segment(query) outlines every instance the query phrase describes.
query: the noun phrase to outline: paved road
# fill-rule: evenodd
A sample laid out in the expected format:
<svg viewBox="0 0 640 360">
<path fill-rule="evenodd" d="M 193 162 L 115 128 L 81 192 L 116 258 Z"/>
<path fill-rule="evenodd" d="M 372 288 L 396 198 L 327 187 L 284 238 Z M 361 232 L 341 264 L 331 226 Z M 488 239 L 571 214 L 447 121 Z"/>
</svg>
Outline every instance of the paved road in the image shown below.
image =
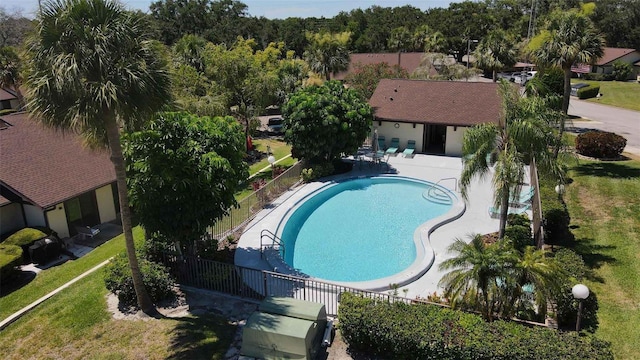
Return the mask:
<svg viewBox="0 0 640 360">
<path fill-rule="evenodd" d="M 627 146 L 624 151 L 640 156 L 640 112 L 620 108 L 581 100 L 571 97 L 568 114 L 578 116 L 593 121 L 573 121 L 573 125 L 568 125 L 568 131 L 577 132 L 583 132 L 590 129 L 598 129 L 613 132 L 627 138 Z"/>
</svg>

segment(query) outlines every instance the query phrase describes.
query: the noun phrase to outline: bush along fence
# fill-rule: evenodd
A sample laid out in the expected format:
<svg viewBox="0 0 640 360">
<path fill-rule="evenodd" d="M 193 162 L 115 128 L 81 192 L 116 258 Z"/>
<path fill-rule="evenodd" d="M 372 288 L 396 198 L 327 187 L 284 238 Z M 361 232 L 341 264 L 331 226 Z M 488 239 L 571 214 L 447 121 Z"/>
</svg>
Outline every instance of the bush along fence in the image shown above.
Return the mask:
<svg viewBox="0 0 640 360">
<path fill-rule="evenodd" d="M 212 239 L 222 239 L 230 235 L 253 219 L 256 214 L 270 201 L 300 181 L 300 177 L 303 164 L 299 161 L 293 165 L 270 182 L 263 182 L 257 179 L 254 187 L 255 191 L 245 198 L 239 201 L 237 206 L 228 209 L 228 214 L 211 226 L 208 232 Z"/>
</svg>

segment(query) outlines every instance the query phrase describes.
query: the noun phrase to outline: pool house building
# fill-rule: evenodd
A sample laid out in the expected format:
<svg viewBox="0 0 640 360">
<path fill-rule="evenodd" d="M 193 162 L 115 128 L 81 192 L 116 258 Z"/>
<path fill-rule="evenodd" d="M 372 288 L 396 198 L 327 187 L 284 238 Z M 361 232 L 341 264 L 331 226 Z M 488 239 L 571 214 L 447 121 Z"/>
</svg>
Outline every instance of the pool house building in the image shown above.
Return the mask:
<svg viewBox="0 0 640 360">
<path fill-rule="evenodd" d="M 501 114 L 501 101 L 497 83 L 397 79 L 382 79 L 369 101 L 375 112 L 373 128 L 377 130 L 379 136 L 384 136 L 387 142 L 398 137 L 401 151 L 405 148 L 409 140 L 414 140 L 416 152 L 420 153 L 461 156 L 463 135 L 469 127 L 483 123 L 498 122 Z"/>
</svg>

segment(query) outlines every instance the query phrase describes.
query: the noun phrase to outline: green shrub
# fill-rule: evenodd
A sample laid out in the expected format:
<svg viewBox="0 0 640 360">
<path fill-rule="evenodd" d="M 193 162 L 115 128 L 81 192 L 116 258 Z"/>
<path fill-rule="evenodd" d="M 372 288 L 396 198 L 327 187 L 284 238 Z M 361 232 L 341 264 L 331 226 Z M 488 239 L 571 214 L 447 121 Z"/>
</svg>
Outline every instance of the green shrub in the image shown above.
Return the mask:
<svg viewBox="0 0 640 360">
<path fill-rule="evenodd" d="M 16 267 L 22 264 L 23 249 L 19 246 L 2 243 L 0 246 L 0 283 L 1 283 L 11 277 L 14 273 Z"/>
<path fill-rule="evenodd" d="M 9 237 L 3 242 L 4 244 L 22 246 L 26 246 L 37 240 L 44 238 L 47 234 L 39 230 L 31 228 L 25 228 L 18 231 Z"/>
<path fill-rule="evenodd" d="M 523 226 L 530 227 L 531 222 L 527 214 L 508 214 L 507 218 L 507 222 L 508 226 Z"/>
<path fill-rule="evenodd" d="M 119 253 L 105 268 L 105 284 L 107 289 L 112 293 L 118 296 L 121 305 L 137 308 L 137 300 L 130 269 L 126 255 Z M 170 298 L 175 295 L 173 289 L 174 281 L 165 267 L 159 264 L 140 258 L 139 263 L 145 286 L 153 302 L 156 303 L 162 300 Z"/>
<path fill-rule="evenodd" d="M 585 87 L 578 89 L 577 93 L 577 97 L 580 99 L 586 99 L 595 97 L 598 95 L 600 88 L 599 86 L 590 85 L 590 86 Z"/>
<path fill-rule="evenodd" d="M 615 78 L 613 74 L 590 73 L 589 73 L 583 75 L 583 79 L 585 80 L 602 81 L 611 81 Z"/>
<path fill-rule="evenodd" d="M 571 290 L 574 285 L 582 281 L 587 271 L 587 269 L 581 256 L 568 249 L 561 249 L 555 253 L 555 258 L 561 269 L 568 275 L 557 293 L 553 294 L 553 298 L 556 305 L 557 317 L 559 327 L 565 329 L 575 329 L 579 302 L 573 296 Z M 599 323 L 597 318 L 598 304 L 597 296 L 590 288 L 590 294 L 588 298 L 583 301 L 583 310 L 581 319 L 581 329 L 585 330 L 592 333 L 596 331 Z"/>
<path fill-rule="evenodd" d="M 563 333 L 540 327 L 531 328 L 512 322 L 497 321 L 490 323 L 485 322 L 480 316 L 431 305 L 410 305 L 398 302 L 392 303 L 368 299 L 349 293 L 344 293 L 341 297 L 338 317 L 341 333 L 351 348 L 389 359 L 572 359 L 613 359 L 609 344 L 591 336 L 578 337 L 575 333 Z"/>
<path fill-rule="evenodd" d="M 333 174 L 335 169 L 333 164 L 329 162 L 330 163 L 314 164 L 310 168 L 306 168 L 302 170 L 301 178 L 305 182 L 309 182 L 317 179 L 323 177 L 328 176 Z"/>
<path fill-rule="evenodd" d="M 611 75 L 613 76 L 615 80 L 620 81 L 624 81 L 628 80 L 633 71 L 631 64 L 623 62 L 619 60 L 617 60 L 612 64 L 613 70 Z"/>
<path fill-rule="evenodd" d="M 544 224 L 544 234 L 545 243 L 552 244 L 566 244 L 573 238 L 569 230 L 570 216 L 565 204 L 555 191 L 555 186 L 553 182 L 547 181 L 540 182 L 540 195 Z"/>
<path fill-rule="evenodd" d="M 522 252 L 526 246 L 533 246 L 533 239 L 530 226 L 514 225 L 510 225 L 505 228 L 505 236 L 512 241 L 514 248 Z"/>
<path fill-rule="evenodd" d="M 576 150 L 579 154 L 596 158 L 617 158 L 623 151 L 626 145 L 627 140 L 623 137 L 614 133 L 602 131 L 590 131 L 578 135 L 575 142 Z"/>
</svg>

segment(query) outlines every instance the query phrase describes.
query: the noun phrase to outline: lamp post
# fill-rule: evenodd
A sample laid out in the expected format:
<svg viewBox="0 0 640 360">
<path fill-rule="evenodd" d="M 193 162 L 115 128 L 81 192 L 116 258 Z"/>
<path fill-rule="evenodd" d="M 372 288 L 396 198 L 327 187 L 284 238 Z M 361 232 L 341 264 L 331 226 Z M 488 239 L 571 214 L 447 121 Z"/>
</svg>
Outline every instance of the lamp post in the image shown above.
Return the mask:
<svg viewBox="0 0 640 360">
<path fill-rule="evenodd" d="M 583 300 L 587 298 L 590 294 L 589 290 L 587 286 L 582 284 L 577 284 L 572 287 L 572 293 L 575 299 L 579 300 L 579 305 L 578 309 L 576 325 L 576 332 L 579 332 L 580 330 L 581 319 L 583 307 Z"/>
<path fill-rule="evenodd" d="M 467 45 L 467 59 L 466 63 L 467 71 L 466 81 L 468 81 L 468 74 L 470 66 L 469 67 L 470 61 L 470 45 L 473 41 L 473 43 L 478 43 L 478 40 L 470 39 L 469 37 Z"/>
<path fill-rule="evenodd" d="M 276 160 L 274 156 L 273 155 L 269 155 L 271 156 L 268 156 L 267 160 L 271 166 L 272 172 L 272 178 L 275 178 L 274 165 Z"/>
<path fill-rule="evenodd" d="M 561 199 L 565 191 L 565 185 L 561 183 L 559 183 L 559 184 L 555 186 L 555 191 L 558 195 L 558 198 Z"/>
</svg>

